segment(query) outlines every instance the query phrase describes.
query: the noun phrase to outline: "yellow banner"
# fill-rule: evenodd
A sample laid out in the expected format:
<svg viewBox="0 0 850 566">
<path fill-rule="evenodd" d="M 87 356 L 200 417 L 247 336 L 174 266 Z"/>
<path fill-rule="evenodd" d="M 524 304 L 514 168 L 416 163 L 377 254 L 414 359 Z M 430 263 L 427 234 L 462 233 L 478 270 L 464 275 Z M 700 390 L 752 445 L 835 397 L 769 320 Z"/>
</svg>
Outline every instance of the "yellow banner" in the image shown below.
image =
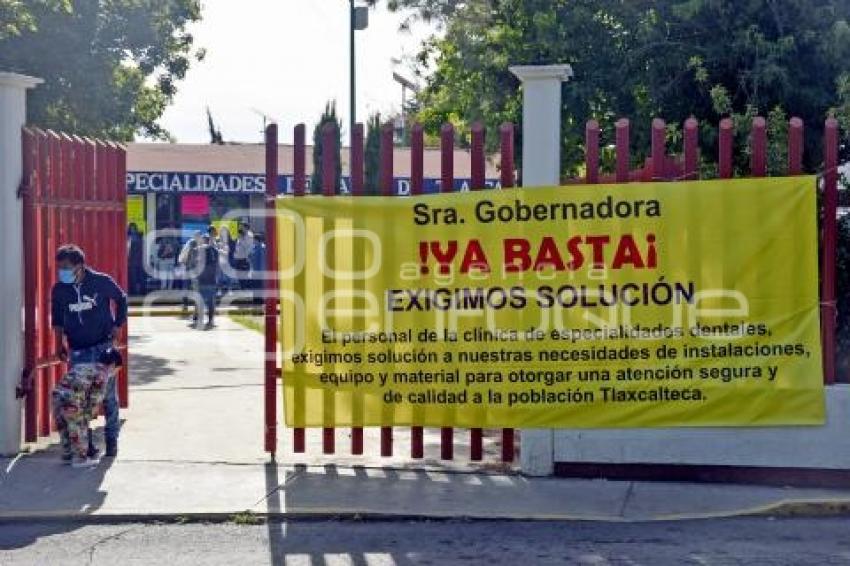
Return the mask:
<svg viewBox="0 0 850 566">
<path fill-rule="evenodd" d="M 289 197 L 278 200 L 285 419 L 289 426 L 347 426 L 408 425 L 474 427 L 620 427 L 812 425 L 824 423 L 824 396 L 820 353 L 815 178 L 801 177 L 486 191 L 413 197 Z"/>
</svg>

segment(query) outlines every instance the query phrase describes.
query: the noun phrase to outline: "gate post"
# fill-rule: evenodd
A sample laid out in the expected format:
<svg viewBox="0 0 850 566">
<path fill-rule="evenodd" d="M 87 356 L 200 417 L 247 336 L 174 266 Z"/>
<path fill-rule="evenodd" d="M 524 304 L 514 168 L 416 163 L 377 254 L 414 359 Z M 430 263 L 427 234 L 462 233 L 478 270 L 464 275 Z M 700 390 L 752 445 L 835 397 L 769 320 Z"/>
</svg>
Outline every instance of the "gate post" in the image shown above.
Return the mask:
<svg viewBox="0 0 850 566">
<path fill-rule="evenodd" d="M 4 254 L 9 268 L 0 273 L 0 294 L 3 298 L 3 306 L 0 310 L 0 455 L 12 455 L 19 451 L 21 443 L 21 420 L 22 401 L 16 397 L 16 389 L 21 382 L 24 358 L 22 321 L 23 301 L 23 246 L 22 233 L 23 209 L 19 191 L 22 181 L 22 129 L 26 121 L 26 91 L 43 81 L 39 79 L 13 73 L 0 72 L 0 241 L 4 241 Z"/>
<path fill-rule="evenodd" d="M 510 71 L 521 80 L 523 88 L 523 160 L 521 169 L 522 187 L 560 186 L 561 111 L 561 85 L 574 75 L 569 65 L 541 65 L 536 66 L 511 66 Z M 521 431 L 521 471 L 532 476 L 545 476 L 554 474 L 554 431 L 550 429 L 526 429 Z"/>
</svg>

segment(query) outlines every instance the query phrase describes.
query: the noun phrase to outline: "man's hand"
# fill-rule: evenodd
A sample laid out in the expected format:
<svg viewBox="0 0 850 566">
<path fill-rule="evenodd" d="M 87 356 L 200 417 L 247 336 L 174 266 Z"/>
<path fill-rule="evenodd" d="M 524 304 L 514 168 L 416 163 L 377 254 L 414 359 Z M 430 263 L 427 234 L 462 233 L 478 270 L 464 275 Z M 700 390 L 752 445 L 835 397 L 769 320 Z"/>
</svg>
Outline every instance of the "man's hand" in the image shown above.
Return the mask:
<svg viewBox="0 0 850 566">
<path fill-rule="evenodd" d="M 68 351 L 64 337 L 63 329 L 56 327 L 54 330 L 54 348 L 57 353 L 60 360 L 64 362 L 68 362 Z"/>
</svg>

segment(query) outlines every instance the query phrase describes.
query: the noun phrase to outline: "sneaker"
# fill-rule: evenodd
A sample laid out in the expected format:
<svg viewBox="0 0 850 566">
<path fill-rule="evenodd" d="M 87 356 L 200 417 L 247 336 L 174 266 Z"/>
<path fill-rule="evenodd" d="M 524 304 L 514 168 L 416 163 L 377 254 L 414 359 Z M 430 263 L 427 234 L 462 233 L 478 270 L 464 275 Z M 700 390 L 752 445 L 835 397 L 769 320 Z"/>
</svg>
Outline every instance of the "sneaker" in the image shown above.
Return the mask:
<svg viewBox="0 0 850 566">
<path fill-rule="evenodd" d="M 63 452 L 62 456 L 61 457 L 62 462 L 66 465 L 70 465 L 72 462 L 73 458 L 73 454 L 70 452 Z"/>
<path fill-rule="evenodd" d="M 117 457 L 118 453 L 117 441 L 107 441 L 106 446 L 105 456 L 111 458 Z"/>
<path fill-rule="evenodd" d="M 75 457 L 70 465 L 74 468 L 84 469 L 85 468 L 92 468 L 97 466 L 101 462 L 97 459 L 86 457 Z"/>
</svg>

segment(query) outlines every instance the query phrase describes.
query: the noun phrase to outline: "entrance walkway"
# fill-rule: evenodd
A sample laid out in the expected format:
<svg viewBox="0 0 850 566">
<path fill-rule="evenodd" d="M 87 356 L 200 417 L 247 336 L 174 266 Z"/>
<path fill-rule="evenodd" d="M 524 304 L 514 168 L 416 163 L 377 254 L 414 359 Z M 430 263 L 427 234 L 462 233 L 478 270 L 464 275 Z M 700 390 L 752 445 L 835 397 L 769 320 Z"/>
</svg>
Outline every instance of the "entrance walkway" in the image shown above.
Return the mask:
<svg viewBox="0 0 850 566">
<path fill-rule="evenodd" d="M 176 317 L 138 317 L 131 320 L 131 406 L 122 434 L 121 459 L 205 462 L 256 463 L 268 461 L 268 455 L 263 452 L 263 336 L 247 329 L 223 315 L 212 332 L 188 329 L 187 321 Z M 427 430 L 425 438 L 426 459 L 413 462 L 407 456 L 410 450 L 409 429 L 396 428 L 394 456 L 386 459 L 379 456 L 379 429 L 373 428 L 364 430 L 364 456 L 350 456 L 350 430 L 338 429 L 336 440 L 337 455 L 322 456 L 320 429 L 307 430 L 308 445 L 306 454 L 292 453 L 292 431 L 283 427 L 282 399 L 278 395 L 279 435 L 277 463 L 320 465 L 331 463 L 375 467 L 383 466 L 462 470 L 510 470 L 499 462 L 498 447 L 492 440 L 485 445 L 485 461 L 474 465 L 469 462 L 468 431 L 455 431 L 455 461 L 439 461 L 439 430 Z"/>
<path fill-rule="evenodd" d="M 119 458 L 91 470 L 76 470 L 60 464 L 56 444 L 33 447 L 33 452 L 13 459 L 0 459 L 0 519 L 93 516 L 109 518 L 224 517 L 243 512 L 317 516 L 368 516 L 518 518 L 612 520 L 647 520 L 725 515 L 771 510 L 790 501 L 798 508 L 801 501 L 821 512 L 850 511 L 850 491 L 636 482 L 617 482 L 526 478 L 498 467 L 496 446 L 487 445 L 484 464 L 469 465 L 464 431 L 456 433 L 456 461 L 438 461 L 439 432 L 426 433 L 426 459 L 415 463 L 406 458 L 410 443 L 398 428 L 395 458 L 379 458 L 377 430 L 366 432 L 364 458 L 347 455 L 350 444 L 347 431 L 337 431 L 338 456 L 321 456 L 320 430 L 308 431 L 308 455 L 291 453 L 291 431 L 281 430 L 278 463 L 270 464 L 262 448 L 262 336 L 222 316 L 215 331 L 194 331 L 179 317 L 131 318 L 131 408 L 125 411 Z"/>
</svg>

